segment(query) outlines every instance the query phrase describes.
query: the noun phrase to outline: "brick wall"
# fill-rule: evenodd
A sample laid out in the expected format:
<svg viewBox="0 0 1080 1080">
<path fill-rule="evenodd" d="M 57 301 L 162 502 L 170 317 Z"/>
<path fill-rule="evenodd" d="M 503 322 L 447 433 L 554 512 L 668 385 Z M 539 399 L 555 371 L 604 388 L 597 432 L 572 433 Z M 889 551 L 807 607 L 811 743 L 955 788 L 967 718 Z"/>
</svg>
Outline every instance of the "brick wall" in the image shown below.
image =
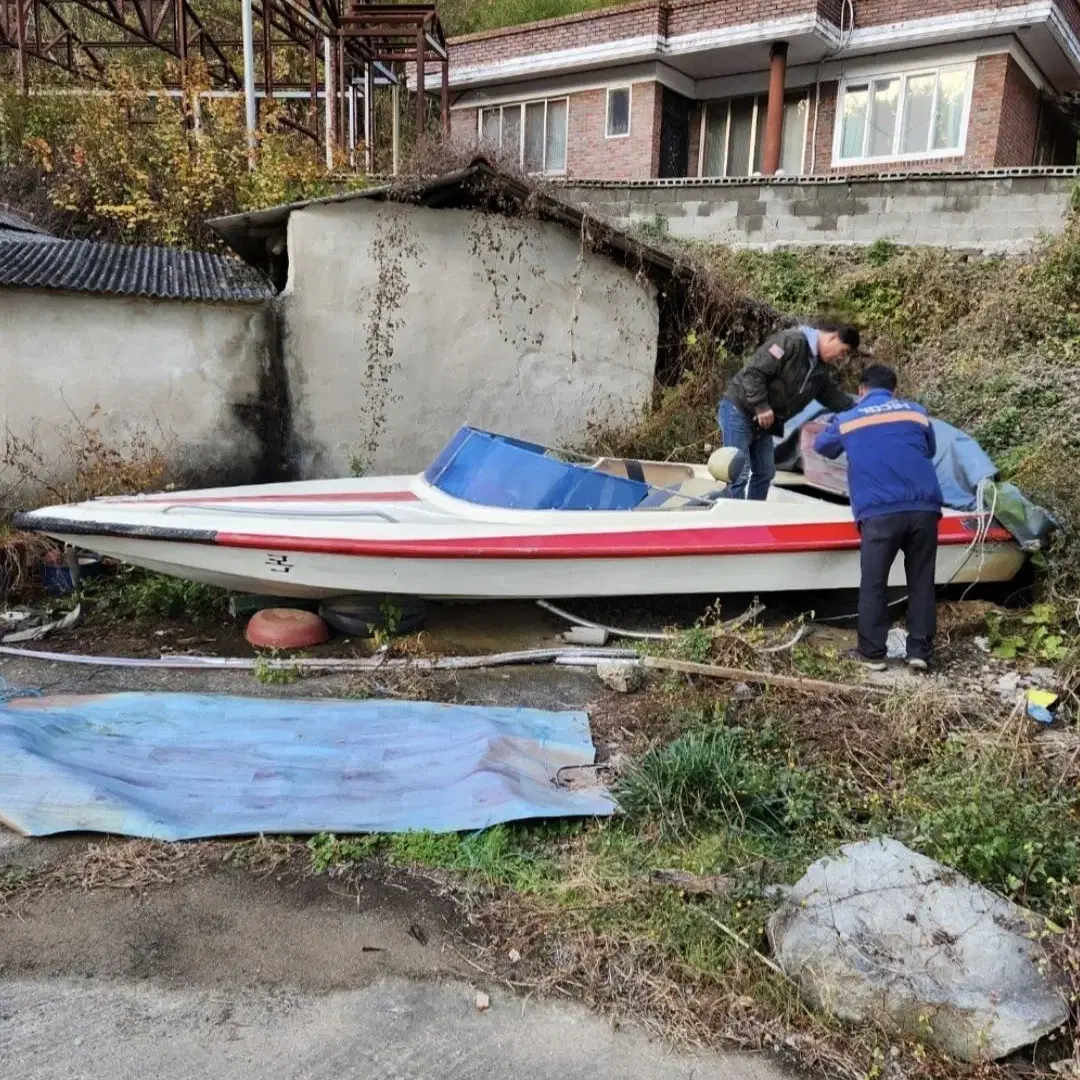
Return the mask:
<svg viewBox="0 0 1080 1080">
<path fill-rule="evenodd" d="M 657 176 L 659 162 L 659 135 L 662 87 L 653 81 L 632 84 L 630 133 L 628 137 L 610 139 L 606 137 L 606 91 L 602 89 L 575 94 L 570 96 L 567 165 L 570 175 L 580 178 L 632 179 Z"/>
<path fill-rule="evenodd" d="M 453 38 L 451 42 L 451 77 L 455 68 L 472 67 L 502 60 L 650 35 L 678 36 L 721 27 L 768 21 L 802 15 L 815 15 L 837 27 L 840 19 L 841 0 L 719 0 L 643 0 L 637 3 Z M 992 6 L 1000 10 L 1023 6 L 1029 0 L 858 0 L 855 23 L 861 28 L 944 15 L 984 10 Z M 1080 0 L 1055 0 L 1057 7 L 1080 37 Z"/>
<path fill-rule="evenodd" d="M 1034 160 L 1039 121 L 1040 105 L 1039 92 L 1012 57 L 1008 57 L 1004 81 L 1000 120 L 994 164 L 1001 167 L 1031 165 Z"/>
<path fill-rule="evenodd" d="M 948 171 L 958 169 L 988 169 L 998 166 L 1020 166 L 1033 164 L 1039 104 L 1037 91 L 1008 53 L 982 58 L 976 62 L 970 117 L 964 156 L 940 159 L 906 160 L 874 166 L 878 170 Z M 834 124 L 837 103 L 838 83 L 822 83 L 817 129 L 816 173 L 866 173 L 867 165 L 833 167 L 832 163 Z M 807 147 L 807 167 L 811 165 L 811 147 Z"/>
<path fill-rule="evenodd" d="M 456 37 L 450 40 L 452 76 L 454 68 L 471 67 L 508 59 L 589 45 L 601 44 L 648 35 L 678 36 L 721 27 L 768 21 L 802 15 L 819 15 L 832 21 L 838 20 L 841 0 L 744 0 L 740 3 L 723 0 L 647 0 L 640 3 Z M 938 4 L 945 0 L 927 0 Z"/>
<path fill-rule="evenodd" d="M 664 9 L 658 0 L 646 0 L 646 2 L 500 29 L 450 39 L 451 77 L 455 68 L 476 66 L 513 58 L 663 33 Z"/>
<path fill-rule="evenodd" d="M 662 87 L 653 81 L 632 84 L 630 131 L 629 137 L 606 138 L 606 90 L 602 89 L 569 95 L 567 150 L 567 174 L 578 178 L 623 180 L 656 177 L 659 167 L 659 137 L 662 101 Z M 455 109 L 453 115 L 453 129 L 455 140 L 467 145 L 478 144 L 478 109 Z M 696 155 L 696 143 L 690 150 Z"/>
</svg>

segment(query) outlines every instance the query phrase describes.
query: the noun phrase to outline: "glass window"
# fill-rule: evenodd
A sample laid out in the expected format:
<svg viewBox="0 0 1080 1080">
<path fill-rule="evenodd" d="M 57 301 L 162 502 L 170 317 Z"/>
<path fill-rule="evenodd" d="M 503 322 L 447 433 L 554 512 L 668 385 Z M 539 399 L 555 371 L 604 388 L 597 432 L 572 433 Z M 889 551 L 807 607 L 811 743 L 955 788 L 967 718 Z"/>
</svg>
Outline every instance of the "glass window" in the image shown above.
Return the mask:
<svg viewBox="0 0 1080 1080">
<path fill-rule="evenodd" d="M 803 94 L 794 97 L 790 97 L 785 101 L 781 148 L 781 159 L 780 166 L 784 173 L 791 176 L 803 174 L 804 166 L 806 128 L 809 109 L 809 97 Z"/>
<path fill-rule="evenodd" d="M 607 110 L 606 133 L 607 138 L 625 136 L 629 134 L 630 126 L 630 96 L 631 92 L 629 87 L 609 89 L 607 95 Z"/>
<path fill-rule="evenodd" d="M 971 69 L 969 65 L 878 78 L 866 83 L 848 85 L 843 89 L 839 117 L 837 156 L 839 161 L 878 160 L 915 158 L 961 150 L 964 140 L 964 125 L 971 88 Z"/>
<path fill-rule="evenodd" d="M 755 98 L 744 98 L 731 101 L 731 117 L 726 176 L 745 176 L 751 172 L 751 155 L 754 127 Z"/>
<path fill-rule="evenodd" d="M 907 80 L 901 152 L 905 154 L 922 154 L 928 151 L 937 79 L 936 74 L 914 76 Z"/>
<path fill-rule="evenodd" d="M 523 155 L 523 168 L 529 172 L 542 172 L 544 167 L 545 133 L 545 102 L 528 103 L 525 107 L 525 133 Z"/>
<path fill-rule="evenodd" d="M 566 169 L 567 120 L 568 114 L 568 99 L 561 99 L 547 102 L 547 110 L 544 170 L 550 172 L 560 172 Z"/>
<path fill-rule="evenodd" d="M 864 156 L 863 150 L 867 125 L 867 109 L 869 101 L 869 87 L 865 85 L 848 87 L 843 94 L 843 106 L 841 116 L 841 144 L 840 157 L 844 159 L 859 158 Z"/>
<path fill-rule="evenodd" d="M 937 151 L 958 148 L 963 141 L 962 122 L 968 91 L 968 70 L 942 71 L 939 77 L 937 108 L 935 116 L 931 149 Z"/>
<path fill-rule="evenodd" d="M 877 81 L 872 84 L 869 112 L 869 126 L 867 156 L 874 157 L 884 157 L 892 154 L 894 144 L 900 89 L 900 78 Z"/>
<path fill-rule="evenodd" d="M 482 110 L 481 117 L 481 139 L 482 145 L 495 149 L 499 148 L 499 141 L 501 110 L 496 108 Z"/>
<path fill-rule="evenodd" d="M 568 102 L 566 98 L 508 105 L 481 109 L 479 119 L 479 136 L 481 145 L 500 149 L 503 154 L 511 157 L 529 172 L 563 172 L 566 168 Z"/>
<path fill-rule="evenodd" d="M 520 154 L 521 146 L 521 107 L 517 105 L 502 108 L 501 150 L 507 154 Z"/>
<path fill-rule="evenodd" d="M 762 172 L 765 128 L 767 116 L 767 95 L 707 103 L 705 112 L 704 149 L 700 173 L 704 176 L 745 176 Z M 801 91 L 787 95 L 784 102 L 780 168 L 788 175 L 800 175 L 804 170 L 806 128 L 809 111 L 809 92 Z"/>
<path fill-rule="evenodd" d="M 704 157 L 701 169 L 701 176 L 725 176 L 729 107 L 729 102 L 723 101 L 706 104 L 705 110 L 705 134 Z"/>
</svg>

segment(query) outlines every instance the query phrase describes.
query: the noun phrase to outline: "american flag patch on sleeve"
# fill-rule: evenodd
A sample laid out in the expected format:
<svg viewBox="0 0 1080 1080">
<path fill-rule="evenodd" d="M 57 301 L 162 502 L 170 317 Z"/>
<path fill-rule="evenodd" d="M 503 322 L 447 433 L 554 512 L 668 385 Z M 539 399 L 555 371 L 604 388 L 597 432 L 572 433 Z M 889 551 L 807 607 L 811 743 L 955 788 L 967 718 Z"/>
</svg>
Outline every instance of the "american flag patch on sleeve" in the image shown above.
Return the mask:
<svg viewBox="0 0 1080 1080">
<path fill-rule="evenodd" d="M 774 344 L 769 348 L 769 352 L 776 360 L 782 359 L 784 354 L 782 348 L 778 344 Z"/>
</svg>

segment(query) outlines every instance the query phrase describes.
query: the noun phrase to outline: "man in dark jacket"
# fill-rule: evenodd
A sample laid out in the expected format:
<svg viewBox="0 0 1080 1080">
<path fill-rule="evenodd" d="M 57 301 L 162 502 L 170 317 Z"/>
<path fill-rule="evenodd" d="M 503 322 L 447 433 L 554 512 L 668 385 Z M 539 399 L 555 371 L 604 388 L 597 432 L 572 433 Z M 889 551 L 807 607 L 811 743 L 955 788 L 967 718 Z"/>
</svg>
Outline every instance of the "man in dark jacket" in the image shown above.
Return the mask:
<svg viewBox="0 0 1080 1080">
<path fill-rule="evenodd" d="M 890 571 L 898 553 L 903 550 L 908 599 L 907 628 L 907 663 L 915 670 L 926 670 L 930 664 L 936 627 L 935 580 L 938 528 L 943 499 L 933 460 L 936 453 L 935 437 L 927 411 L 921 405 L 895 397 L 897 378 L 892 368 L 873 364 L 862 373 L 859 404 L 836 417 L 815 441 L 815 451 L 832 460 L 845 453 L 848 460 L 848 485 L 853 513 L 861 532 L 861 577 L 859 601 L 857 658 L 875 670 L 884 670 L 889 619 L 887 592 Z"/>
<path fill-rule="evenodd" d="M 738 448 L 747 458 L 747 466 L 728 490 L 729 497 L 765 500 L 775 472 L 773 435 L 782 435 L 785 422 L 815 400 L 836 413 L 850 407 L 854 400 L 839 385 L 831 367 L 859 349 L 860 331 L 849 324 L 824 322 L 814 327 L 802 326 L 772 335 L 757 351 L 753 359 L 728 384 L 717 415 L 725 446 Z"/>
</svg>

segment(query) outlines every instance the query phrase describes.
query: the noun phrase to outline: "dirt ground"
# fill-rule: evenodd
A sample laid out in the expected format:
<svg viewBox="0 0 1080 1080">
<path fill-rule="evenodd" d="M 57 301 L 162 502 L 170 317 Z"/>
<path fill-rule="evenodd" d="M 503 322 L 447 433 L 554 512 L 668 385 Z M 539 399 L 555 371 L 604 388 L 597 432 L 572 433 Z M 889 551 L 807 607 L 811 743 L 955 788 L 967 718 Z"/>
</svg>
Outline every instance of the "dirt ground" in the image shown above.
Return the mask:
<svg viewBox="0 0 1080 1080">
<path fill-rule="evenodd" d="M 55 870 L 59 883 L 0 909 L 0 1073 L 30 1080 L 221 1077 L 225 1080 L 297 1080 L 308 1076 L 478 1078 L 501 1074 L 527 1080 L 613 1080 L 630 1075 L 659 1080 L 781 1080 L 782 1072 L 770 1059 L 736 1054 L 696 1057 L 674 1054 L 629 1026 L 624 1030 L 572 1003 L 515 996 L 484 974 L 470 956 L 474 928 L 435 875 L 391 870 L 376 864 L 347 878 L 306 874 L 295 862 L 267 869 L 223 866 L 212 844 L 191 849 L 198 867 L 140 889 L 118 887 L 84 888 L 78 874 L 101 837 L 20 838 L 0 830 L 0 869 Z M 336 696 L 349 690 L 349 676 L 320 677 L 269 687 L 245 673 L 147 671 L 77 667 L 7 659 L 0 668 L 9 685 L 34 686 L 53 692 L 153 689 L 288 696 Z M 429 676 L 422 694 L 443 699 L 553 708 L 593 708 L 606 701 L 605 715 L 615 716 L 623 699 L 610 700 L 593 672 L 560 667 Z M 602 753 L 617 742 L 597 733 Z M 489 1009 L 477 1009 L 477 992 L 487 995 Z"/>
</svg>

